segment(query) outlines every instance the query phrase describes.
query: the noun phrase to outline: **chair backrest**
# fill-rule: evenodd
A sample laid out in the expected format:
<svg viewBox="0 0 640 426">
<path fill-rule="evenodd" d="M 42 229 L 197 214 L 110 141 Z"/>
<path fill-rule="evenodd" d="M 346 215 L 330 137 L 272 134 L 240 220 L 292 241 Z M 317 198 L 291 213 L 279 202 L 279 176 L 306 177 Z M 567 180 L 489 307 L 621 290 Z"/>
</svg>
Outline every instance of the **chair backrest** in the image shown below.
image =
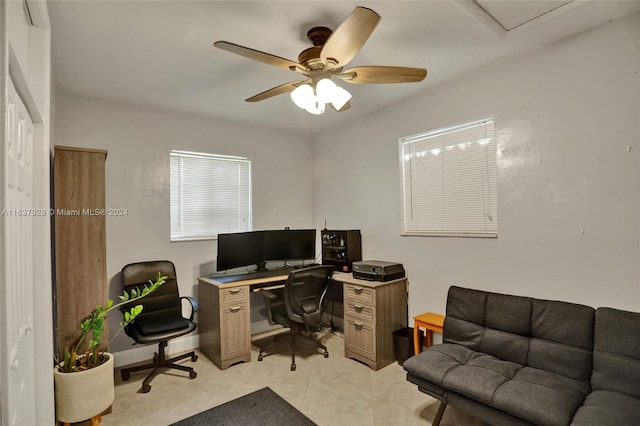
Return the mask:
<svg viewBox="0 0 640 426">
<path fill-rule="evenodd" d="M 147 261 L 149 262 L 132 263 L 125 266 L 121 272 L 121 276 L 125 291 L 129 292 L 136 287 L 142 289 L 145 284 L 149 285 L 149 281 L 155 282 L 158 277 L 158 273 L 167 277 L 166 282 L 153 292 L 141 299 L 138 304 L 143 305 L 143 311 L 136 319 L 136 321 L 152 321 L 156 318 L 163 318 L 182 317 L 182 310 L 176 277 L 175 267 L 173 263 L 169 261 Z M 120 309 L 124 312 L 129 310 L 133 304 L 126 304 Z"/>
<path fill-rule="evenodd" d="M 298 270 L 290 273 L 286 282 L 284 290 L 285 300 L 288 315 L 291 320 L 299 323 L 304 324 L 308 327 L 316 327 L 321 325 L 321 320 L 322 308 L 325 294 L 334 270 L 334 266 L 326 265 L 321 265 Z"/>
</svg>

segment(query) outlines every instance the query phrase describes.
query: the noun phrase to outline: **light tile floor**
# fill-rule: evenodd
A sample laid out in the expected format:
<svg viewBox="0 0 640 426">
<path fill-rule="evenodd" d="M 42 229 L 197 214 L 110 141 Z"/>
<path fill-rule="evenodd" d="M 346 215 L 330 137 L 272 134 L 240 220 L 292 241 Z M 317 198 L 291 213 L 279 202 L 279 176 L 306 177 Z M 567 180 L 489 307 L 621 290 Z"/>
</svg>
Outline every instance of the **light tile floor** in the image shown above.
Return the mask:
<svg viewBox="0 0 640 426">
<path fill-rule="evenodd" d="M 320 339 L 328 346 L 330 357 L 325 359 L 309 342 L 298 339 L 295 372 L 290 371 L 290 361 L 287 336 L 272 347 L 274 354 L 266 357 L 262 362 L 257 362 L 258 348 L 253 346 L 252 362 L 236 364 L 223 371 L 219 369 L 203 354 L 197 351 L 199 358 L 194 365 L 199 376 L 191 381 L 185 373 L 175 370 L 159 375 L 154 379 L 150 393 L 139 393 L 141 383 L 148 371 L 134 373 L 128 382 L 121 382 L 119 371 L 116 371 L 115 401 L 111 413 L 103 417 L 102 425 L 167 425 L 267 386 L 277 393 L 320 426 L 344 425 L 349 426 L 365 425 L 388 426 L 430 425 L 438 406 L 438 401 L 417 390 L 416 386 L 406 381 L 404 369 L 396 363 L 375 372 L 362 363 L 344 357 L 344 339 L 327 331 Z M 453 407 L 447 407 L 441 426 L 483 426 L 481 422 Z M 187 359 L 184 364 L 192 364 Z"/>
</svg>

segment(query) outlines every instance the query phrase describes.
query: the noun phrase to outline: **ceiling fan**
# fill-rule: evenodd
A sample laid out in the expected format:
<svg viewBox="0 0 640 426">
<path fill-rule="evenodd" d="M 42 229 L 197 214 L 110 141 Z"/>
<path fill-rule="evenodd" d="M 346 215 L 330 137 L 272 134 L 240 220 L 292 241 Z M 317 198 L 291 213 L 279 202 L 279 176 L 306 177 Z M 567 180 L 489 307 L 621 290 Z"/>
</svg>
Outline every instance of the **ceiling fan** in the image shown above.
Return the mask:
<svg viewBox="0 0 640 426">
<path fill-rule="evenodd" d="M 356 7 L 349 17 L 334 31 L 325 27 L 313 27 L 306 33 L 313 46 L 302 51 L 298 57 L 298 62 L 225 41 L 215 41 L 214 46 L 232 53 L 298 73 L 307 79 L 288 82 L 270 89 L 246 99 L 247 102 L 256 102 L 289 92 L 295 104 L 313 114 L 323 114 L 326 104 L 331 104 L 336 111 L 344 111 L 350 108 L 349 100 L 351 96 L 346 90 L 336 85 L 333 78 L 352 84 L 380 84 L 418 82 L 423 80 L 427 74 L 427 69 L 390 66 L 359 66 L 347 69 L 343 69 L 357 54 L 371 35 L 381 19 L 375 11 L 364 7 Z"/>
</svg>

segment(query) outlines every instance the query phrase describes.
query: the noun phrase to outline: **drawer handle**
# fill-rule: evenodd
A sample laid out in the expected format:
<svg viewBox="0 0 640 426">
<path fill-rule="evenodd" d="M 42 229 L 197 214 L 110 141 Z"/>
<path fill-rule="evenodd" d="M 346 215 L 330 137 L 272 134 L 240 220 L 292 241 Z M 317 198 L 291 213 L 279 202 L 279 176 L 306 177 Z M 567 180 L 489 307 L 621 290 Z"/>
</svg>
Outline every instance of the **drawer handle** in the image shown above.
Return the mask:
<svg viewBox="0 0 640 426">
<path fill-rule="evenodd" d="M 354 321 L 354 325 L 357 327 L 363 327 L 364 324 L 358 321 Z"/>
<path fill-rule="evenodd" d="M 234 294 L 235 294 L 239 293 L 241 289 L 239 288 L 233 288 L 229 290 L 229 293 Z"/>
<path fill-rule="evenodd" d="M 354 309 L 360 311 L 364 308 L 362 305 L 360 305 L 354 304 Z"/>
<path fill-rule="evenodd" d="M 242 308 L 239 306 L 235 306 L 237 307 L 232 307 L 228 308 L 231 309 L 229 310 L 233 312 L 237 312 Z"/>
<path fill-rule="evenodd" d="M 363 291 L 363 288 L 361 287 L 354 287 L 354 292 L 359 293 Z"/>
</svg>

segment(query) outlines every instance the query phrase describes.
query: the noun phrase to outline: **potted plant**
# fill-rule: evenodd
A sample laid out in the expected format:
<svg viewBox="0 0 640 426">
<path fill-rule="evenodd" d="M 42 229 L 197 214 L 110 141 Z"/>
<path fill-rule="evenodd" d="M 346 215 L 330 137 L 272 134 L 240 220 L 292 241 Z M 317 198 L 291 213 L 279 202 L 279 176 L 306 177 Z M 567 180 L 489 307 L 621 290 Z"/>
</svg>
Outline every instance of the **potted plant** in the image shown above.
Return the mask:
<svg viewBox="0 0 640 426">
<path fill-rule="evenodd" d="M 110 312 L 125 305 L 133 303 L 153 292 L 166 281 L 167 277 L 158 273 L 158 277 L 155 282 L 151 281 L 140 290 L 134 289 L 129 293 L 125 292 L 119 296 L 120 302 L 114 305 L 113 300 L 108 299 L 106 305 L 98 305 L 80 325 L 81 333 L 73 346 L 64 348 L 62 359 L 56 359 L 56 365 L 54 369 L 54 378 L 56 418 L 63 423 L 79 422 L 99 415 L 112 405 L 114 398 L 114 362 L 113 355 L 105 351 L 102 346 L 105 319 Z M 140 314 L 144 307 L 140 304 L 136 304 L 124 313 L 124 321 L 120 321 L 120 328 L 111 340 Z M 87 350 L 82 349 L 89 336 Z"/>
</svg>

